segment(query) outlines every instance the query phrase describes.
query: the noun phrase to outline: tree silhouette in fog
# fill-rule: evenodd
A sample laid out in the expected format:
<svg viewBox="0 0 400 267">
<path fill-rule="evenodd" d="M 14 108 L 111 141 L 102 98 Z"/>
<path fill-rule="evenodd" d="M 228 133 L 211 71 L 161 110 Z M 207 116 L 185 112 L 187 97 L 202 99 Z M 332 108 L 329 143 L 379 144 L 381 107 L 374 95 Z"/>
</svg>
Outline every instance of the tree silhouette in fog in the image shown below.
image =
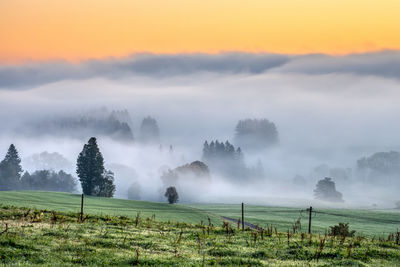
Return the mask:
<svg viewBox="0 0 400 267">
<path fill-rule="evenodd" d="M 195 182 L 199 182 L 210 181 L 210 172 L 208 166 L 204 163 L 200 161 L 195 161 L 191 163 L 183 165 L 171 170 L 171 169 L 164 171 L 160 178 L 165 186 L 170 185 L 178 185 L 180 181 L 191 179 Z"/>
<path fill-rule="evenodd" d="M 120 119 L 122 115 L 116 111 L 108 112 L 106 109 L 99 112 L 94 111 L 83 114 L 68 115 L 51 120 L 44 120 L 37 124 L 34 124 L 34 129 L 37 134 L 41 134 L 63 136 L 71 137 L 81 139 L 85 139 L 91 136 L 107 136 L 117 141 L 130 142 L 134 140 L 133 132 L 129 125 L 129 123 Z"/>
<path fill-rule="evenodd" d="M 232 178 L 237 180 L 243 179 L 248 177 L 249 171 L 244 163 L 244 159 L 243 154 L 240 147 L 236 148 L 228 141 L 224 143 L 217 140 L 209 143 L 206 141 L 203 146 L 203 154 L 202 158 L 205 163 L 209 166 L 212 172 L 216 172 L 225 176 L 228 178 Z"/>
<path fill-rule="evenodd" d="M 276 127 L 274 123 L 266 119 L 247 119 L 239 121 L 235 129 L 235 136 L 234 140 L 235 144 L 247 150 L 259 150 L 264 149 L 270 146 L 278 143 L 278 132 Z"/>
<path fill-rule="evenodd" d="M 319 200 L 321 200 L 333 202 L 343 202 L 342 195 L 340 192 L 336 191 L 336 187 L 334 182 L 331 178 L 327 177 L 325 179 L 319 180 L 314 191 L 315 198 Z"/>
<path fill-rule="evenodd" d="M 159 132 L 159 128 L 156 120 L 149 116 L 145 118 L 142 121 L 140 128 L 140 133 L 139 137 L 141 142 L 146 144 L 155 143 L 159 143 L 160 134 Z"/>
<path fill-rule="evenodd" d="M 390 151 L 388 152 L 378 152 L 368 157 L 360 158 L 357 162 L 357 166 L 358 176 L 365 179 L 368 182 L 372 183 L 376 183 L 387 184 L 387 183 L 399 185 L 400 175 L 400 153 L 396 151 Z"/>
</svg>

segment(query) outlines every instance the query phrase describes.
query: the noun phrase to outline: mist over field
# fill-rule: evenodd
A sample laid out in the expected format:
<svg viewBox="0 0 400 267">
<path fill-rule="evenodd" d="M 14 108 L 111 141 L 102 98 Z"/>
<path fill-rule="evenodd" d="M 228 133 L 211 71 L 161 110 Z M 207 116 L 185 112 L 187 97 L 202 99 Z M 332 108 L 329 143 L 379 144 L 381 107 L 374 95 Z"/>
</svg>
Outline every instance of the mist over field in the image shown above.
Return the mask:
<svg viewBox="0 0 400 267">
<path fill-rule="evenodd" d="M 400 151 L 399 97 L 400 75 L 399 52 L 386 52 L 333 57 L 322 55 L 295 56 L 263 54 L 228 53 L 216 55 L 191 54 L 187 55 L 157 55 L 145 54 L 122 59 L 107 59 L 80 63 L 52 62 L 0 66 L 0 158 L 4 156 L 9 145 L 13 143 L 19 151 L 24 169 L 30 172 L 43 168 L 61 169 L 76 176 L 75 169 L 77 156 L 91 136 L 96 136 L 107 167 L 115 173 L 116 197 L 126 198 L 128 187 L 134 184 L 141 200 L 164 201 L 165 188 L 173 183 L 177 186 L 181 202 L 216 202 L 239 203 L 243 201 L 251 203 L 306 206 L 312 203 L 316 205 L 392 208 L 399 199 L 397 189 L 400 184 L 400 175 L 384 174 L 369 175 L 358 169 L 357 160 L 381 152 Z M 203 161 L 203 145 L 205 141 L 228 141 L 235 146 L 235 128 L 239 120 L 249 119 L 266 119 L 275 124 L 278 134 L 278 142 L 261 149 L 242 149 L 244 163 L 248 170 L 262 164 L 263 175 L 255 175 L 252 171 L 235 178 L 216 171 L 210 165 L 210 178 L 181 174 L 177 180 L 162 179 L 164 172 L 195 161 Z M 131 131 L 127 133 L 124 128 L 116 134 L 98 124 L 88 130 L 69 126 L 84 117 L 106 118 L 114 111 L 125 111 L 129 116 L 119 120 L 128 124 Z M 318 181 L 330 176 L 336 184 L 336 189 L 343 194 L 344 203 L 332 203 L 314 200 L 313 191 Z M 148 116 L 154 117 L 159 128 L 159 141 L 148 143 L 141 141 L 140 126 L 143 119 Z M 58 154 L 41 161 L 39 154 L 45 151 Z"/>
</svg>

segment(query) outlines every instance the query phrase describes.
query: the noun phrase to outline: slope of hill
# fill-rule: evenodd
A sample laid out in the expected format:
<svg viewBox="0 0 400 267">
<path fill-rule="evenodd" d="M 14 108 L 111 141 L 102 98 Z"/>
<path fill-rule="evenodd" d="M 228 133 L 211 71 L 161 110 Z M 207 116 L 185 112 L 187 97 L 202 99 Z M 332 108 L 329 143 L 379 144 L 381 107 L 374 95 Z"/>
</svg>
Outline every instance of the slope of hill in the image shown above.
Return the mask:
<svg viewBox="0 0 400 267">
<path fill-rule="evenodd" d="M 166 203 L 127 200 L 119 199 L 85 196 L 84 203 L 84 214 L 119 216 L 135 217 L 139 211 L 143 218 L 156 216 L 156 220 L 194 223 L 207 222 L 209 216 L 213 223 L 220 224 L 221 220 L 219 216 L 190 207 L 178 204 L 171 205 Z M 81 195 L 55 192 L 35 191 L 0 191 L 0 203 L 4 205 L 10 205 L 20 207 L 24 207 L 59 211 L 66 212 L 80 212 Z"/>
<path fill-rule="evenodd" d="M 336 236 L 299 234 L 292 231 L 280 232 L 272 228 L 261 230 L 246 229 L 246 231 L 239 230 L 235 224 L 226 223 L 218 225 L 206 224 L 193 224 L 161 221 L 156 218 L 138 216 L 134 218 L 122 216 L 92 215 L 83 221 L 79 220 L 77 214 L 70 212 L 59 212 L 15 207 L 2 204 L 0 208 L 0 259 L 3 266 L 186 266 L 375 266 L 399 266 L 400 254 L 399 232 L 394 233 L 387 238 L 372 239 L 365 237 Z M 118 203 L 111 202 L 97 203 L 102 208 L 106 206 L 122 211 Z M 95 208 L 95 201 L 90 205 Z M 142 203 L 146 208 L 148 203 Z M 141 204 L 132 202 L 132 205 Z M 64 195 L 64 200 L 69 197 Z"/>
<path fill-rule="evenodd" d="M 139 201 L 120 199 L 85 196 L 84 214 L 135 217 L 139 211 L 143 218 L 156 216 L 157 220 L 164 221 L 192 223 L 198 224 L 202 221 L 207 224 L 209 217 L 214 225 L 220 225 L 224 220 L 221 216 L 233 219 L 239 219 L 241 215 L 240 205 L 226 204 L 177 204 L 171 205 L 166 203 Z M 351 229 L 356 231 L 357 235 L 381 237 L 387 237 L 388 233 L 396 232 L 400 225 L 400 212 L 393 210 L 378 210 L 320 209 L 316 208 L 312 216 L 312 233 L 324 234 L 332 226 L 340 222 L 349 223 Z M 79 213 L 80 207 L 81 195 L 75 194 L 39 191 L 0 191 L 0 204 L 32 208 Z M 261 206 L 251 205 L 245 205 L 245 221 L 252 224 L 265 228 L 272 226 L 283 232 L 292 229 L 294 223 L 300 219 L 301 227 L 300 232 L 308 232 L 308 213 L 305 209 Z"/>
<path fill-rule="evenodd" d="M 312 232 L 322 234 L 329 230 L 331 226 L 336 225 L 340 222 L 349 223 L 351 229 L 356 230 L 357 235 L 381 237 L 386 237 L 389 233 L 397 231 L 400 225 L 400 212 L 397 210 L 376 210 L 354 209 L 336 209 L 314 208 L 312 214 Z M 259 226 L 265 228 L 269 225 L 276 227 L 281 231 L 286 231 L 292 228 L 293 224 L 298 220 L 301 224 L 301 231 L 308 232 L 308 222 L 309 216 L 308 207 L 300 208 L 276 207 L 271 207 L 252 205 L 245 205 L 245 221 Z M 190 206 L 196 208 L 225 217 L 236 219 L 241 218 L 241 205 L 237 204 L 190 204 Z"/>
</svg>

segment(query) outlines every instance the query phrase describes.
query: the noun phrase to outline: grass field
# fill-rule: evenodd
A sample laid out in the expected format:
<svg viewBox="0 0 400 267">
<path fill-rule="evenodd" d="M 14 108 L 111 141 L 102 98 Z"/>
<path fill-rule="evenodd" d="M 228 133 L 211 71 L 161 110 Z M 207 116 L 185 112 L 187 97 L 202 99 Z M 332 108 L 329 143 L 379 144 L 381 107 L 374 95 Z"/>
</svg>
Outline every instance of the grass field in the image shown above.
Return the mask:
<svg viewBox="0 0 400 267">
<path fill-rule="evenodd" d="M 400 229 L 400 212 L 395 210 L 358 210 L 342 209 L 338 210 L 330 209 L 320 209 L 316 208 L 317 213 L 312 213 L 312 231 L 316 233 L 324 233 L 329 227 L 340 222 L 349 223 L 351 229 L 356 230 L 358 235 L 375 236 L 385 236 L 390 233 Z M 258 206 L 252 205 L 245 205 L 245 220 L 264 228 L 269 225 L 275 226 L 281 231 L 286 231 L 292 228 L 293 223 L 300 218 L 302 225 L 302 231 L 308 231 L 308 219 L 309 213 L 305 210 L 291 208 L 273 207 Z M 208 212 L 231 218 L 239 219 L 241 215 L 241 205 L 214 204 L 210 205 L 201 204 L 191 205 L 191 206 Z"/>
<path fill-rule="evenodd" d="M 220 224 L 222 221 L 220 216 L 192 207 L 178 204 L 172 205 L 166 203 L 162 203 L 141 201 L 135 201 L 120 199 L 85 196 L 84 203 L 84 210 L 85 214 L 100 215 L 110 215 L 135 217 L 139 211 L 142 217 L 152 217 L 154 214 L 158 220 L 165 221 L 171 220 L 176 222 L 197 223 L 201 221 L 208 221 L 208 216 L 214 224 Z M 4 205 L 11 205 L 19 207 L 25 207 L 76 213 L 80 212 L 81 195 L 55 192 L 31 191 L 0 191 L 0 203 Z"/>
<path fill-rule="evenodd" d="M 300 213 L 297 209 L 257 206 L 245 206 L 246 221 L 265 227 L 263 231 L 248 229 L 242 233 L 235 223 L 224 224 L 220 216 L 239 218 L 240 212 L 240 205 L 173 205 L 161 203 L 90 197 L 85 197 L 85 214 L 89 215 L 83 222 L 79 222 L 80 195 L 50 192 L 9 191 L 0 193 L 0 263 L 6 265 L 35 266 L 39 265 L 54 266 L 82 265 L 87 266 L 125 265 L 182 266 L 235 266 L 239 265 L 250 266 L 400 266 L 400 235 L 395 224 L 381 224 L 378 220 L 399 220 L 399 213 L 384 211 L 338 210 L 321 210 L 321 212 L 336 213 L 350 217 L 337 217 L 326 214 L 318 214 L 314 219 L 313 235 L 295 233 L 291 230 L 293 222 L 303 215 L 303 233 L 307 223 L 306 212 Z M 355 237 L 334 237 L 321 234 L 331 225 L 340 222 L 350 222 L 351 229 L 358 230 Z M 376 220 L 367 221 L 355 218 L 360 216 Z M 393 230 L 394 235 L 388 235 Z"/>
<path fill-rule="evenodd" d="M 400 255 L 399 234 L 383 239 L 372 239 L 365 237 L 348 237 L 287 233 L 274 230 L 268 231 L 257 231 L 249 229 L 243 232 L 237 229 L 235 225 L 229 224 L 218 226 L 210 224 L 195 224 L 163 222 L 153 218 L 100 215 L 91 215 L 82 223 L 75 212 L 55 212 L 1 205 L 0 210 L 1 227 L 0 232 L 0 262 L 5 266 L 69 266 L 73 265 L 84 266 L 130 266 L 135 265 L 150 266 L 400 266 Z"/>
<path fill-rule="evenodd" d="M 186 205 L 178 204 L 172 205 L 165 203 L 91 197 L 85 196 L 85 214 L 110 215 L 134 217 L 139 212 L 145 217 L 150 217 L 154 214 L 158 220 L 193 223 L 207 222 L 209 217 L 214 225 L 222 224 L 222 216 L 238 219 L 241 213 L 240 205 L 218 204 L 194 204 Z M 318 213 L 312 215 L 312 229 L 314 233 L 324 233 L 331 226 L 341 222 L 349 223 L 351 228 L 357 231 L 358 235 L 375 236 L 384 236 L 400 228 L 400 215 L 399 211 L 353 210 L 337 210 L 315 209 L 319 212 L 338 214 L 343 216 L 336 216 Z M 0 203 L 20 207 L 30 207 L 34 208 L 78 213 L 80 209 L 80 195 L 64 193 L 32 191 L 1 191 L 0 196 Z M 282 231 L 287 231 L 300 216 L 303 230 L 306 231 L 308 226 L 308 215 L 306 211 L 301 212 L 299 209 L 245 205 L 245 220 L 253 224 L 257 224 L 261 227 L 272 225 Z"/>
</svg>

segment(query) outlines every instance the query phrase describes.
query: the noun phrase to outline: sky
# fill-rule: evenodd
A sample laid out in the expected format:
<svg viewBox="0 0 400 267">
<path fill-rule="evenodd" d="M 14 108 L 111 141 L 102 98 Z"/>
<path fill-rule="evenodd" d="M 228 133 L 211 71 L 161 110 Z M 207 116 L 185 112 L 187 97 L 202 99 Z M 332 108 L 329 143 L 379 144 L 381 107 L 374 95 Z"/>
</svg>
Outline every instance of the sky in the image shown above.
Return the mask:
<svg viewBox="0 0 400 267">
<path fill-rule="evenodd" d="M 263 0 L 190 0 L 149 0 L 145 1 L 133 0 L 58 0 L 1 0 L 0 5 L 0 62 L 9 64 L 30 61 L 65 60 L 76 61 L 114 57 L 123 57 L 137 53 L 175 54 L 180 53 L 215 53 L 231 51 L 276 53 L 283 54 L 302 54 L 319 53 L 337 55 L 385 50 L 395 50 L 400 48 L 400 0 Z"/>
</svg>

